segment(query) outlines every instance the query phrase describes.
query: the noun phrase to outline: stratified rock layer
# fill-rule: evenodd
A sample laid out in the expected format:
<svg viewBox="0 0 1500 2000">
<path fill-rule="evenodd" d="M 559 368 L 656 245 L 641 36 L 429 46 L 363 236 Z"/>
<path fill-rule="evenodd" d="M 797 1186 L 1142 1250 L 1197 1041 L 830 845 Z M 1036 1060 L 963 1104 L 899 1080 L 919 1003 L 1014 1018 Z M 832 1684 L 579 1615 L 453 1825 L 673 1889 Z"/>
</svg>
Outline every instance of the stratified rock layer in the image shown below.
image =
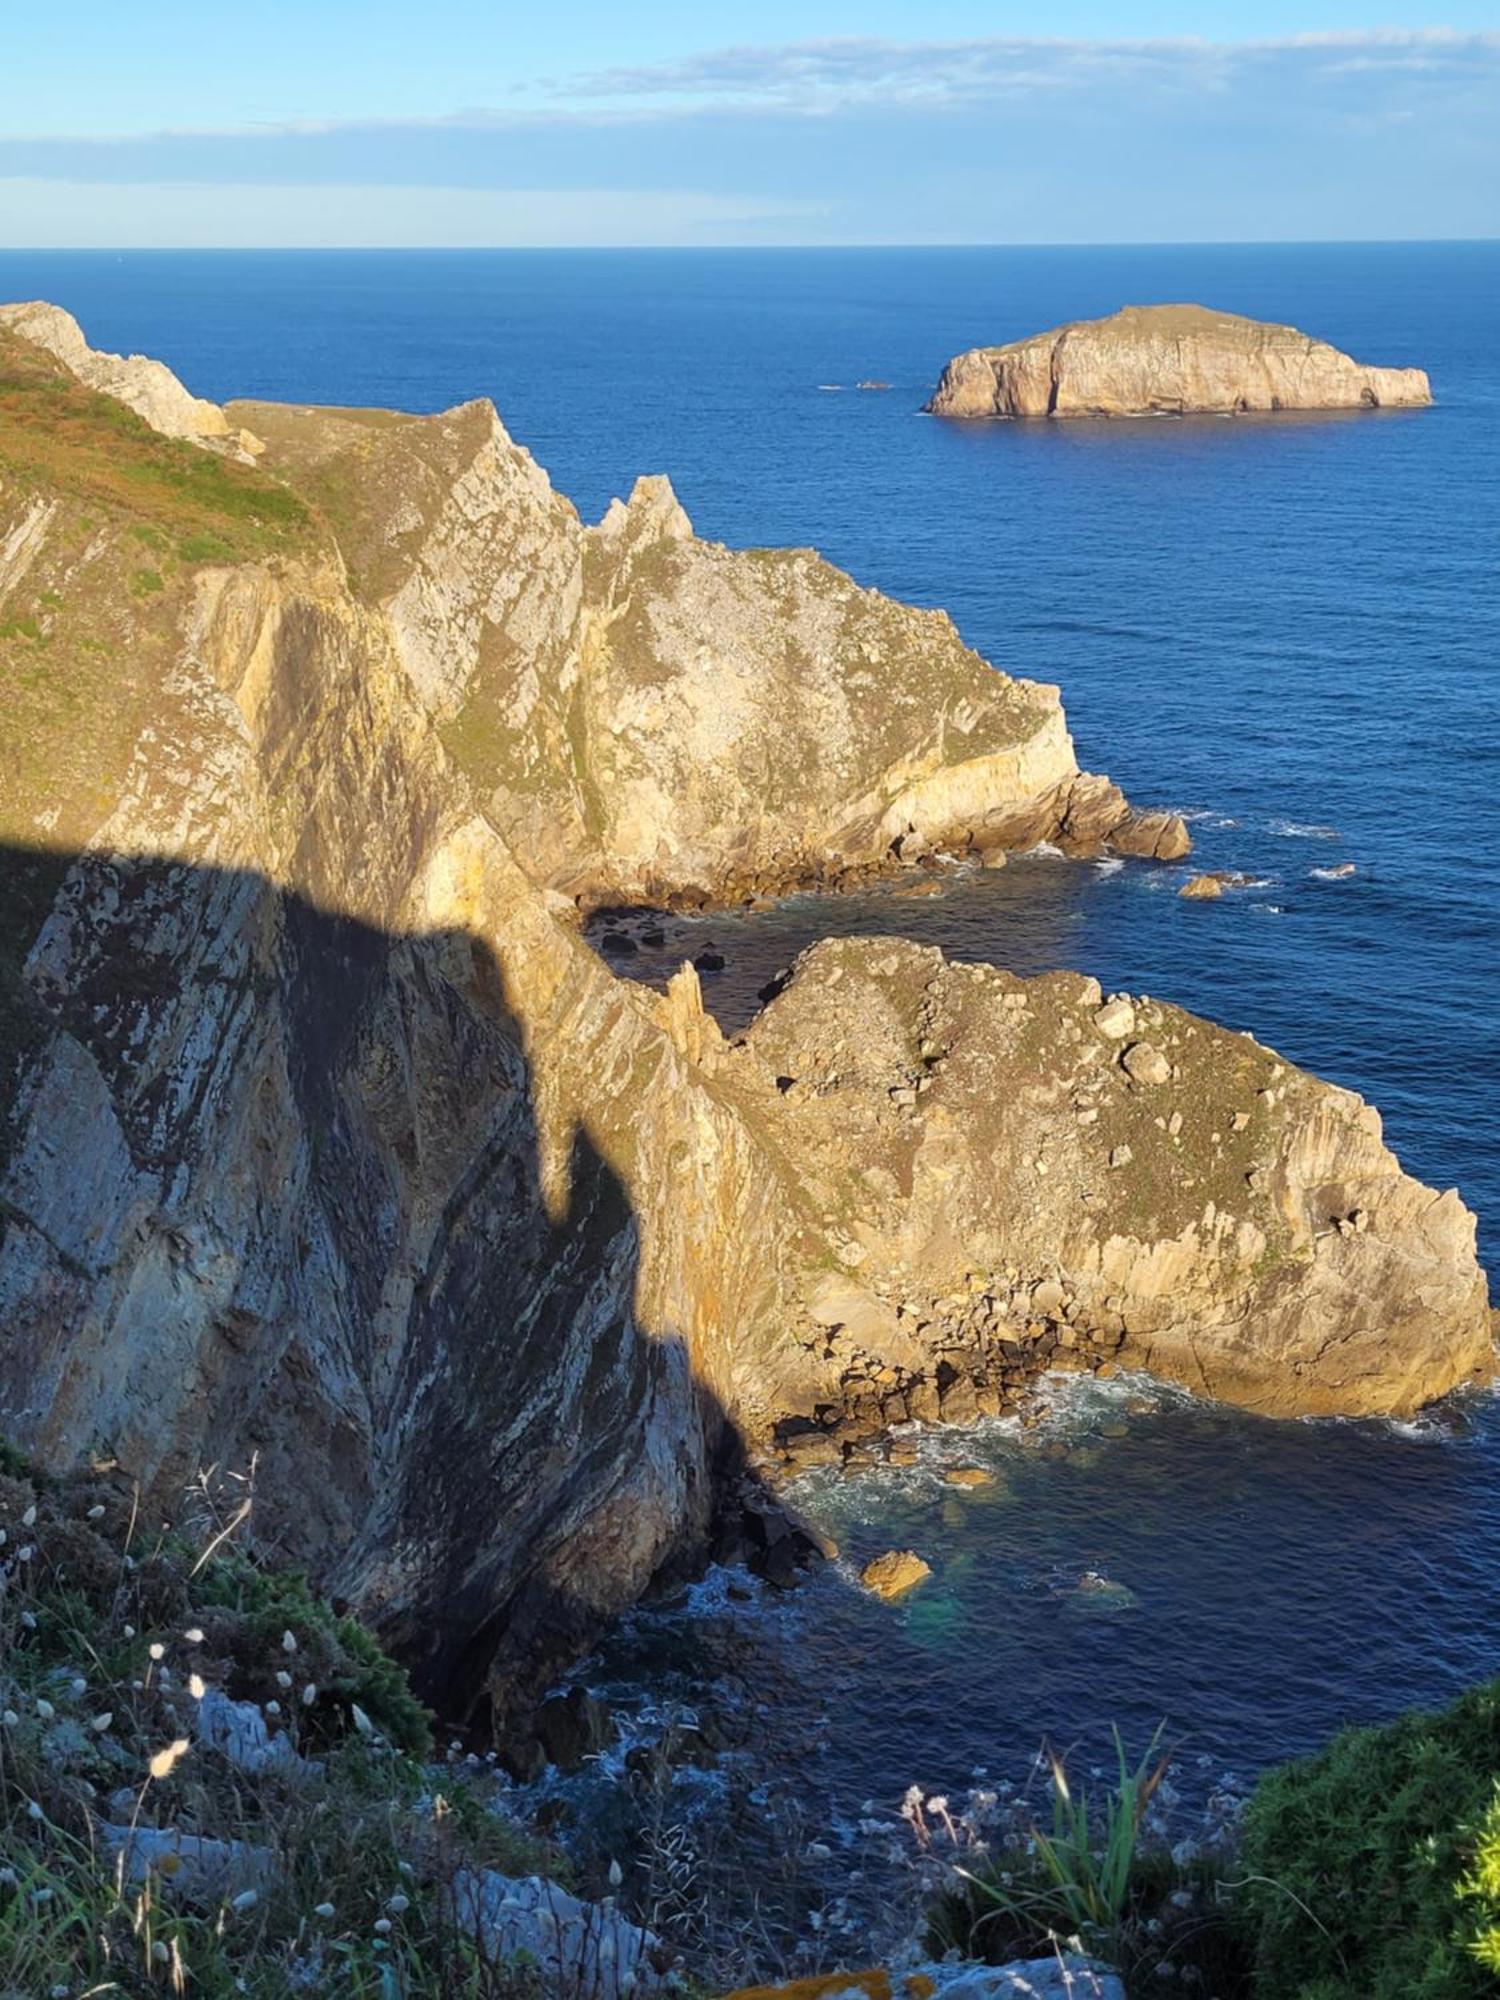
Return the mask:
<svg viewBox="0 0 1500 2000">
<path fill-rule="evenodd" d="M 935 414 L 964 418 L 1067 417 L 1344 409 L 1425 405 L 1432 399 L 1424 370 L 1368 366 L 1296 329 L 1190 305 L 1126 307 L 1108 318 L 1074 323 L 1001 346 L 971 349 L 948 362 L 927 410 Z"/>
<path fill-rule="evenodd" d="M 255 1522 L 374 1616 L 432 1678 L 516 1699 L 676 1553 L 702 1544 L 723 1472 L 792 1433 L 824 1444 L 904 1414 L 962 1417 L 1018 1397 L 1042 1366 L 1134 1360 L 1263 1410 L 1406 1410 L 1488 1364 L 1484 1293 L 1467 1212 L 1402 1176 L 1367 1110 L 1237 1037 L 1067 975 L 1028 983 L 879 940 L 818 948 L 742 1044 L 726 1045 L 687 967 L 663 996 L 616 980 L 578 935 L 575 901 L 797 875 L 836 844 L 846 859 L 1037 838 L 1180 852 L 1180 822 L 1131 814 L 1112 786 L 1076 773 L 1055 691 L 995 677 L 938 618 L 892 606 L 805 554 L 736 556 L 696 542 L 661 483 L 587 531 L 482 404 L 429 419 L 255 408 L 260 470 L 166 439 L 68 378 L 51 353 L 0 331 L 0 671 L 13 728 L 0 745 L 0 1230 L 0 1429 L 54 1464 L 106 1445 L 168 1512 L 204 1464 L 255 1472 Z"/>
</svg>

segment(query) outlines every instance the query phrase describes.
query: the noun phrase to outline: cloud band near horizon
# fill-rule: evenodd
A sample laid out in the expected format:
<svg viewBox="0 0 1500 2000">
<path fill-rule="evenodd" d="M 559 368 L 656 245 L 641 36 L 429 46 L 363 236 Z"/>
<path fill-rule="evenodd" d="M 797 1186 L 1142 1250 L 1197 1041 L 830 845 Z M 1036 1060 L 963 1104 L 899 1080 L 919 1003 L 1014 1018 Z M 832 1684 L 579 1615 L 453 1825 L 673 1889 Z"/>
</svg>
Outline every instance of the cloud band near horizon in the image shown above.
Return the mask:
<svg viewBox="0 0 1500 2000">
<path fill-rule="evenodd" d="M 848 40 L 720 49 L 653 66 L 579 73 L 507 104 L 393 120 L 300 120 L 219 129 L 0 137 L 0 245 L 81 242 L 96 215 L 99 244 L 202 242 L 218 190 L 226 241 L 304 242 L 311 223 L 333 242 L 539 242 L 664 242 L 1276 240 L 1357 236 L 1487 236 L 1500 232 L 1500 34 L 1385 30 L 1238 42 L 993 38 L 960 42 Z"/>
</svg>

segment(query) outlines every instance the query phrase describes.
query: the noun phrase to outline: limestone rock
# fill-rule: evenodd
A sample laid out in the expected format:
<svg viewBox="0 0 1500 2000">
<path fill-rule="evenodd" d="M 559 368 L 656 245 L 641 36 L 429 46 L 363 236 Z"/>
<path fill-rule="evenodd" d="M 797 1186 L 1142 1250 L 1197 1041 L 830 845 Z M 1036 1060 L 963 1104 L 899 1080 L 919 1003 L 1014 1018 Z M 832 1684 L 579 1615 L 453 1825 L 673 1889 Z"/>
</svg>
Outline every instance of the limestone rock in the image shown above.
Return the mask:
<svg viewBox="0 0 1500 2000">
<path fill-rule="evenodd" d="M 1179 898 L 1190 900 L 1213 900 L 1222 897 L 1224 884 L 1219 875 L 1212 873 L 1201 873 L 1193 876 L 1178 889 Z"/>
<path fill-rule="evenodd" d="M 1108 318 L 1074 323 L 998 347 L 973 349 L 949 361 L 927 410 L 951 417 L 1068 417 L 1365 408 L 1429 404 L 1431 397 L 1427 376 L 1420 368 L 1370 367 L 1295 329 L 1189 305 L 1126 307 Z"/>
<path fill-rule="evenodd" d="M 860 1581 L 867 1590 L 886 1601 L 891 1601 L 905 1594 L 925 1580 L 931 1573 L 930 1565 L 912 1550 L 896 1551 L 892 1550 L 870 1561 L 861 1570 Z"/>
<path fill-rule="evenodd" d="M 453 1922 L 478 1940 L 485 1965 L 520 1965 L 532 1969 L 544 1995 L 590 1995 L 592 2000 L 626 2000 L 626 1995 L 656 1993 L 663 1984 L 655 1963 L 659 1941 L 648 1929 L 635 1925 L 608 1904 L 582 1901 L 544 1877 L 512 1878 L 491 1870 L 460 1869 L 448 1891 Z"/>
<path fill-rule="evenodd" d="M 1129 1047 L 1121 1058 L 1122 1066 L 1135 1082 L 1153 1086 L 1162 1085 L 1171 1079 L 1171 1062 L 1160 1049 L 1148 1042 L 1138 1042 Z"/>
<path fill-rule="evenodd" d="M 707 1547 L 725 1466 L 794 1417 L 823 1435 L 995 1410 L 1041 1368 L 1135 1362 L 1210 1393 L 1279 1413 L 1406 1411 L 1489 1364 L 1488 1323 L 1468 1212 L 1401 1175 L 1371 1111 L 1238 1037 L 1068 973 L 1028 982 L 893 941 L 840 941 L 808 954 L 747 1036 L 725 1043 L 692 972 L 661 996 L 618 979 L 576 931 L 576 900 L 659 889 L 710 899 L 736 882 L 887 855 L 892 842 L 1113 842 L 1130 815 L 1115 787 L 1076 772 L 1057 693 L 993 675 L 938 616 L 888 604 L 805 553 L 735 555 L 695 541 L 659 484 L 589 531 L 483 404 L 428 418 L 254 407 L 263 463 L 222 468 L 247 498 L 306 502 L 297 533 L 235 560 L 162 559 L 159 591 L 132 591 L 157 488 L 102 511 L 68 480 L 0 490 L 0 590 L 46 627 L 46 676 L 23 641 L 0 641 L 0 689 L 23 751 L 0 771 L 0 1326 L 0 1402 L 9 1435 L 49 1466 L 68 1467 L 104 1435 L 151 1509 L 172 1512 L 202 1466 L 258 1467 L 253 1534 L 311 1567 L 406 1653 L 424 1687 L 524 1715 L 598 1627 L 668 1563 Z M 1131 1040 L 1170 1050 L 1192 1118 L 1175 1144 L 1117 1058 Z M 129 437 L 83 410 L 56 450 L 125 451 Z"/>
<path fill-rule="evenodd" d="M 0 306 L 0 328 L 52 353 L 81 383 L 128 405 L 153 429 L 167 436 L 192 441 L 232 441 L 242 449 L 259 450 L 258 439 L 241 439 L 219 406 L 191 395 L 172 372 L 159 361 L 138 355 L 124 357 L 90 348 L 76 319 L 61 308 L 39 301 Z"/>
<path fill-rule="evenodd" d="M 952 964 L 932 949 L 890 939 L 828 940 L 805 952 L 745 1039 L 768 1077 L 835 1069 L 840 1091 L 805 1102 L 778 1099 L 800 1167 L 830 1206 L 859 1204 L 869 1223 L 861 1283 L 928 1325 L 933 1367 L 961 1324 L 980 1348 L 996 1337 L 1022 1355 L 1049 1330 L 1057 1348 L 1140 1366 L 1212 1396 L 1272 1414 L 1406 1410 L 1494 1368 L 1473 1220 L 1452 1190 L 1440 1196 L 1406 1176 L 1382 1142 L 1378 1115 L 1357 1097 L 1292 1068 L 1268 1049 L 1159 1001 L 1115 999 L 1096 1009 L 1093 984 L 1067 972 L 1023 980 L 993 968 Z M 943 1048 L 918 1127 L 885 1108 L 888 1090 L 925 1042 Z M 1176 1068 L 1180 1102 L 1193 1108 L 1174 1136 L 1159 1089 Z M 898 1192 L 877 1203 L 863 1175 L 875 1163 L 893 1174 Z M 1068 1030 L 1108 1012 L 1119 1039 Z M 1038 1331 L 1022 1343 L 995 1324 L 1002 1318 Z M 995 1301 L 976 1318 L 969 1298 Z M 1098 1116 L 1079 1119 L 1075 1099 Z"/>
</svg>

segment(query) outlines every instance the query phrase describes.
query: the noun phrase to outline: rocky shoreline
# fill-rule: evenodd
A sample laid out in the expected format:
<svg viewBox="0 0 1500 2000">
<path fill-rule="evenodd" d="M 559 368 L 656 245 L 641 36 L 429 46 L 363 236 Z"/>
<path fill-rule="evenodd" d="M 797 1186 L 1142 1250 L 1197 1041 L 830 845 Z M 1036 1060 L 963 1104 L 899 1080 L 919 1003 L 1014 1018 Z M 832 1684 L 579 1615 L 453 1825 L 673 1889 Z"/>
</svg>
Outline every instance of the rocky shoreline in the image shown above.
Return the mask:
<svg viewBox="0 0 1500 2000">
<path fill-rule="evenodd" d="M 482 403 L 430 417 L 235 404 L 194 443 L 156 374 L 96 370 L 46 308 L 0 327 L 12 421 L 0 426 L 0 657 L 25 753 L 5 768 L 0 1041 L 8 1064 L 0 1149 L 0 1424 L 44 1465 L 70 1467 L 103 1435 L 152 1503 L 167 1509 L 206 1463 L 256 1469 L 256 1529 L 360 1611 L 454 1710 L 520 1715 L 607 1619 L 706 1549 L 730 1482 L 851 1449 L 894 1421 L 1013 1407 L 1043 1366 L 1135 1366 L 1267 1414 L 1406 1412 L 1493 1368 L 1486 1290 L 1467 1210 L 1402 1173 L 1369 1107 L 1211 1023 L 1063 972 L 1028 981 L 882 938 L 831 942 L 806 953 L 744 1037 L 724 1037 L 689 966 L 658 996 L 616 977 L 579 934 L 580 911 L 621 906 L 711 907 L 787 887 L 1033 846 L 1175 858 L 1188 847 L 1176 815 L 1136 813 L 1107 780 L 1079 772 L 1057 689 L 1000 674 L 964 647 L 946 616 L 893 604 L 804 551 L 731 551 L 697 539 L 665 481 L 649 480 L 589 529 Z"/>
</svg>

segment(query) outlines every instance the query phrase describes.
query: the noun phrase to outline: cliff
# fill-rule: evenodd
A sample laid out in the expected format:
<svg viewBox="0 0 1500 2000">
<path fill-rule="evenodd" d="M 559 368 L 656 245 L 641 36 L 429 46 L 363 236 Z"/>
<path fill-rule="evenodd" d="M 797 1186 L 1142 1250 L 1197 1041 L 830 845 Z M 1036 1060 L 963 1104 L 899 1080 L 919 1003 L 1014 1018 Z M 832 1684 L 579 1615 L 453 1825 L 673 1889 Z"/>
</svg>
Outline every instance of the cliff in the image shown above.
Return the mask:
<svg viewBox="0 0 1500 2000">
<path fill-rule="evenodd" d="M 1429 380 L 1422 369 L 1369 367 L 1296 329 L 1190 305 L 1129 307 L 1101 320 L 1077 322 L 1006 345 L 973 349 L 949 360 L 927 410 L 952 417 L 1066 417 L 1352 409 L 1430 404 Z"/>
<path fill-rule="evenodd" d="M 678 1552 L 701 1545 L 726 1470 L 796 1435 L 838 1440 L 907 1412 L 961 1416 L 1015 1397 L 1050 1356 L 1098 1367 L 1123 1356 L 1264 1410 L 1405 1410 L 1489 1365 L 1485 1295 L 1467 1212 L 1402 1176 L 1368 1110 L 1238 1039 L 1148 1002 L 1106 1004 L 1083 980 L 1015 981 L 876 940 L 819 948 L 740 1047 L 724 1043 L 687 968 L 664 997 L 615 979 L 577 933 L 579 900 L 716 893 L 941 843 L 1176 841 L 1169 818 L 1134 818 L 1108 782 L 1077 775 L 1056 693 L 992 674 L 939 617 L 888 604 L 808 555 L 735 554 L 696 542 L 662 482 L 587 531 L 485 404 L 430 418 L 233 406 L 225 421 L 265 442 L 257 464 L 161 433 L 13 331 L 0 331 L 0 671 L 11 725 L 0 748 L 0 1230 L 0 1428 L 54 1465 L 106 1447 L 166 1512 L 205 1463 L 254 1472 L 257 1530 L 365 1610 L 435 1684 L 515 1698 Z"/>
</svg>

